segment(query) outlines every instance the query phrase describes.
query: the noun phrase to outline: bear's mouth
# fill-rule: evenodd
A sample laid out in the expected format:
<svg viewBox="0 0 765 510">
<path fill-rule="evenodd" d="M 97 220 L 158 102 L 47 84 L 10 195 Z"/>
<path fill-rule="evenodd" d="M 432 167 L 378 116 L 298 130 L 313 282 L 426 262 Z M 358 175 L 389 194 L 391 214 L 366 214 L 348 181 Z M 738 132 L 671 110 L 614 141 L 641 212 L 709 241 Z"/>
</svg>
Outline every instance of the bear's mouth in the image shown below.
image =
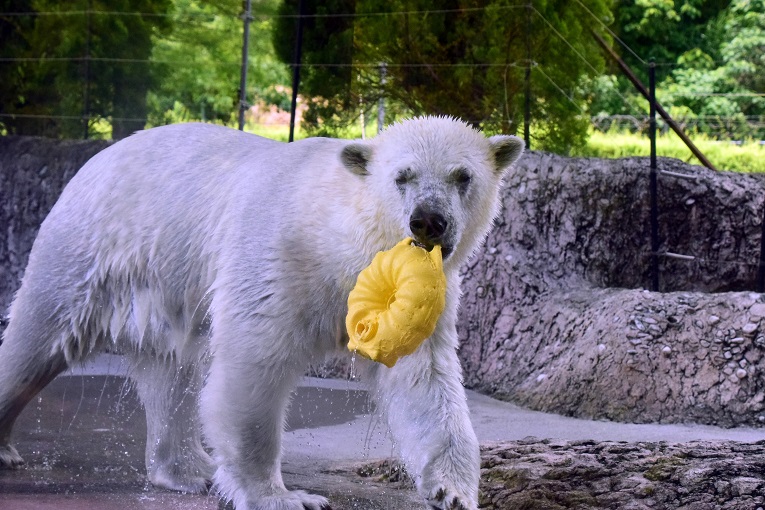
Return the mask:
<svg viewBox="0 0 765 510">
<path fill-rule="evenodd" d="M 423 243 L 417 240 L 413 240 L 412 243 L 414 245 L 424 249 L 429 252 L 434 248 L 435 244 L 427 243 Z M 451 253 L 452 253 L 453 249 L 450 245 L 445 245 L 441 245 L 441 253 L 444 260 L 448 258 Z"/>
</svg>

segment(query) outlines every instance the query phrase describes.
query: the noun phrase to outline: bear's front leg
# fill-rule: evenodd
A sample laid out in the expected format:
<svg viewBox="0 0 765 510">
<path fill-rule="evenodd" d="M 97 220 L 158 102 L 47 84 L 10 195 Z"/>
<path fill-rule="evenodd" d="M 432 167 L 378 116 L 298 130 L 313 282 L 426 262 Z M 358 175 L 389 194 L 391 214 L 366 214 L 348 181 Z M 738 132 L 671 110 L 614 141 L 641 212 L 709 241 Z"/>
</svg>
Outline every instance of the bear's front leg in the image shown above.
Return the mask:
<svg viewBox="0 0 765 510">
<path fill-rule="evenodd" d="M 291 362 L 293 355 L 286 346 L 281 352 L 278 346 L 286 345 L 283 339 L 260 342 L 268 337 L 260 337 L 255 345 L 250 339 L 233 342 L 213 341 L 213 355 L 209 375 L 202 394 L 201 408 L 206 441 L 213 449 L 213 456 L 218 467 L 213 479 L 214 487 L 224 499 L 232 501 L 236 510 L 330 510 L 327 498 L 300 491 L 289 491 L 284 486 L 281 473 L 281 442 L 286 410 L 290 393 L 294 389 L 303 365 Z M 276 351 L 268 347 L 277 346 Z"/>
<path fill-rule="evenodd" d="M 480 454 L 478 442 L 470 420 L 466 397 L 462 383 L 461 369 L 456 352 L 456 330 L 452 324 L 440 324 L 432 337 L 425 341 L 415 353 L 400 359 L 393 368 L 376 367 L 377 401 L 385 415 L 405 466 L 414 479 L 418 490 L 431 508 L 445 510 L 476 510 L 480 472 Z"/>
</svg>

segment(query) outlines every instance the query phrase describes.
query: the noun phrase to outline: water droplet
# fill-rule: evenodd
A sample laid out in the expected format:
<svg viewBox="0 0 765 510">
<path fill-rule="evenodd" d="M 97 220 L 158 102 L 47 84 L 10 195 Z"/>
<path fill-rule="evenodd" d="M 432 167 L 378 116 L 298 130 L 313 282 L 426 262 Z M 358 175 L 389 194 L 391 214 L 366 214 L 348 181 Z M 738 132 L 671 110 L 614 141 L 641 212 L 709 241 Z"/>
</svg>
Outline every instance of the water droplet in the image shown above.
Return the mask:
<svg viewBox="0 0 765 510">
<path fill-rule="evenodd" d="M 355 348 L 351 356 L 351 361 L 349 375 L 350 380 L 355 380 L 356 378 L 356 373 L 355 366 L 357 350 Z"/>
</svg>

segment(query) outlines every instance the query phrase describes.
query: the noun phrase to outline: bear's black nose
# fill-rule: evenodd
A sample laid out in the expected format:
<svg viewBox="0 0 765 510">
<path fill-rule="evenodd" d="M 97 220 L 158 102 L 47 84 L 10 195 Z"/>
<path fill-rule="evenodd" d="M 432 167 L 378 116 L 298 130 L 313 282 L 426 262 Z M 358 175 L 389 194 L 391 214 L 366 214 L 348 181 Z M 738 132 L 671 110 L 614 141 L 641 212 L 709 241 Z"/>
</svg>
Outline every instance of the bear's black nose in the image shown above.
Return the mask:
<svg viewBox="0 0 765 510">
<path fill-rule="evenodd" d="M 440 214 L 427 206 L 417 206 L 410 218 L 410 228 L 413 235 L 417 241 L 431 248 L 433 245 L 442 244 L 448 225 L 448 221 Z"/>
</svg>

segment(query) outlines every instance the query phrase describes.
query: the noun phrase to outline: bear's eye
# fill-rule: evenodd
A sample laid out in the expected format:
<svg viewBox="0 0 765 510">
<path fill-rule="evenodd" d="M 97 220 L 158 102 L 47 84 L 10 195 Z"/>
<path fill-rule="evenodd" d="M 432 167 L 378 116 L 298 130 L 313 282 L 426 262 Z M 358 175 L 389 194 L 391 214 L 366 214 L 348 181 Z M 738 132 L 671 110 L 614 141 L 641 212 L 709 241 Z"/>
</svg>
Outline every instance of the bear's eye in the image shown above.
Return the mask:
<svg viewBox="0 0 765 510">
<path fill-rule="evenodd" d="M 395 180 L 395 184 L 400 188 L 404 186 L 408 183 L 414 178 L 412 170 L 408 168 L 398 173 Z"/>
<path fill-rule="evenodd" d="M 451 177 L 453 182 L 462 189 L 466 189 L 470 183 L 472 178 L 469 172 L 465 169 L 459 169 L 453 172 Z"/>
</svg>

